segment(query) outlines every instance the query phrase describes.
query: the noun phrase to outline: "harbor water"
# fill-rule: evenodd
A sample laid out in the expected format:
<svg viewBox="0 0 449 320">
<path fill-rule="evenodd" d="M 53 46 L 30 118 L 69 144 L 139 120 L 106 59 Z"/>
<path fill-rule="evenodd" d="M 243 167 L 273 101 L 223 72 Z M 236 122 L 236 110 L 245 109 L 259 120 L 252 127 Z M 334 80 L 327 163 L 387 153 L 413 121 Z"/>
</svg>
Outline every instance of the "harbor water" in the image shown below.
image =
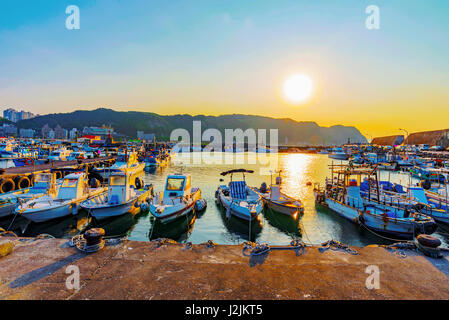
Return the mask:
<svg viewBox="0 0 449 320">
<path fill-rule="evenodd" d="M 269 167 L 257 161 L 258 154 L 223 153 L 213 159 L 205 159 L 205 155 L 200 153 L 177 154 L 170 164 L 145 174 L 145 184 L 153 184 L 155 193 L 162 191 L 167 175 L 182 172 L 192 174 L 192 187 L 200 187 L 202 196 L 207 202 L 207 209 L 165 225 L 155 221 L 149 212 L 145 212 L 134 216 L 130 214 L 100 222 L 93 221 L 86 212 L 81 211 L 75 216 L 40 224 L 31 223 L 19 216 L 13 222 L 12 218 L 0 220 L 0 226 L 23 236 L 35 236 L 46 233 L 56 237 L 69 238 L 91 227 L 103 227 L 108 237 L 128 236 L 130 240 L 147 241 L 159 238 L 169 238 L 179 242 L 203 243 L 209 240 L 222 244 L 238 244 L 248 240 L 275 245 L 284 245 L 295 239 L 302 239 L 305 243 L 320 244 L 331 239 L 353 246 L 364 246 L 370 244 L 383 244 L 392 243 L 355 224 L 340 217 L 323 207 L 314 205 L 313 183 L 318 182 L 324 184 L 325 178 L 330 175 L 329 165 L 342 162 L 330 159 L 327 155 L 294 153 L 290 154 L 277 154 L 274 166 Z M 223 177 L 219 173 L 236 168 L 252 169 L 254 173 L 245 176 L 248 185 L 258 187 L 265 181 L 269 186 L 272 177 L 274 183 L 276 175 L 270 176 L 269 170 L 281 170 L 283 192 L 302 201 L 305 208 L 303 214 L 294 219 L 266 208 L 256 221 L 251 224 L 233 217 L 228 218 L 224 209 L 215 203 L 215 192 L 219 184 L 228 184 L 229 176 Z M 381 171 L 379 180 L 388 180 L 406 185 L 416 183 L 407 173 Z M 441 239 L 444 245 L 449 244 L 448 228 L 439 227 L 434 235 Z M 240 179 L 242 174 L 235 174 L 233 179 Z M 243 164 L 240 157 L 244 157 Z"/>
</svg>

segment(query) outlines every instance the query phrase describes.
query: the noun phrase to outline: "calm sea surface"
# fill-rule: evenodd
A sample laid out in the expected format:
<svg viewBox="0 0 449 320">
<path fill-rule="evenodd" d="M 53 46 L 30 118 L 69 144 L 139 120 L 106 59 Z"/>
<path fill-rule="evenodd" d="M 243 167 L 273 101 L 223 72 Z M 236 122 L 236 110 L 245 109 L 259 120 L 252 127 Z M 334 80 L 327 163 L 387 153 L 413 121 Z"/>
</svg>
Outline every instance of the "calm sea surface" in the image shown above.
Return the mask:
<svg viewBox="0 0 449 320">
<path fill-rule="evenodd" d="M 237 244 L 249 240 L 279 245 L 288 244 L 293 239 L 300 238 L 307 243 L 319 244 L 331 239 L 337 240 L 349 245 L 360 246 L 376 243 L 389 243 L 355 224 L 340 217 L 330 211 L 315 205 L 313 191 L 313 186 L 307 186 L 308 182 L 323 184 L 326 176 L 330 175 L 329 165 L 333 162 L 327 155 L 307 154 L 279 154 L 270 158 L 271 169 L 266 164 L 266 158 L 258 158 L 258 154 L 243 154 L 222 153 L 207 157 L 204 153 L 178 154 L 170 165 L 146 174 L 144 179 L 147 184 L 152 183 L 156 192 L 162 191 L 167 175 L 182 172 L 192 174 L 192 187 L 199 187 L 208 204 L 207 209 L 201 214 L 191 216 L 166 225 L 155 222 L 150 213 L 142 213 L 136 216 L 127 215 L 99 223 L 92 220 L 82 211 L 76 216 L 42 224 L 33 224 L 20 217 L 15 220 L 10 229 L 19 234 L 32 237 L 46 232 L 54 236 L 68 238 L 90 227 L 103 227 L 107 236 L 121 236 L 128 235 L 130 240 L 147 241 L 158 238 L 170 238 L 180 242 L 200 243 L 210 240 L 222 244 Z M 301 199 L 305 206 L 304 214 L 295 220 L 266 209 L 256 222 L 251 225 L 236 218 L 226 219 L 225 211 L 215 204 L 215 191 L 219 184 L 227 183 L 229 178 L 224 176 L 224 182 L 220 182 L 220 173 L 233 168 L 253 169 L 255 173 L 245 175 L 248 185 L 259 187 L 262 182 L 270 183 L 269 169 L 282 170 L 282 190 L 289 195 Z M 408 185 L 410 178 L 407 174 L 382 172 L 380 178 Z M 443 234 L 449 231 L 439 228 L 440 232 L 435 233 L 446 246 L 449 242 L 449 237 Z M 6 229 L 11 223 L 11 219 L 0 221 L 0 226 Z M 233 179 L 241 178 L 241 174 L 236 174 Z M 334 164 L 341 163 L 334 160 Z"/>
</svg>

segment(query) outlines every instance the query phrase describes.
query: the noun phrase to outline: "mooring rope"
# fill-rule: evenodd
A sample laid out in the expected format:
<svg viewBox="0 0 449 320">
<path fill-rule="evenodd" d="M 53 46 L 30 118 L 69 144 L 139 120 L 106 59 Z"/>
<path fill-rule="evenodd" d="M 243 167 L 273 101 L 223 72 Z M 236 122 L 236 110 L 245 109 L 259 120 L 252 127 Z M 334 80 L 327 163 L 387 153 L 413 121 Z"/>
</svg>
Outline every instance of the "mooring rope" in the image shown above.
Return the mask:
<svg viewBox="0 0 449 320">
<path fill-rule="evenodd" d="M 373 234 L 379 237 L 390 241 L 397 242 L 408 242 L 408 240 L 398 239 L 391 238 L 384 236 L 381 235 L 368 228 L 366 225 L 361 222 L 359 222 L 359 225 L 363 226 L 364 228 Z"/>
<path fill-rule="evenodd" d="M 6 236 L 18 237 L 17 234 L 12 231 L 6 230 L 0 227 L 0 236 L 3 236 L 8 237 Z"/>
<path fill-rule="evenodd" d="M 298 239 L 297 239 L 290 241 L 290 246 L 281 246 L 271 247 L 266 243 L 256 243 L 249 241 L 243 243 L 243 254 L 245 255 L 246 251 L 251 250 L 249 255 L 252 256 L 256 256 L 265 254 L 273 250 L 301 250 L 303 253 L 307 245 L 302 241 Z"/>
<path fill-rule="evenodd" d="M 103 248 L 105 244 L 105 240 L 101 239 L 102 240 L 98 243 L 93 245 L 87 245 L 87 243 L 83 235 L 77 235 L 73 237 L 72 237 L 69 244 L 72 247 L 76 246 L 75 247 L 79 250 L 86 253 L 93 253 L 103 249 Z"/>
<path fill-rule="evenodd" d="M 345 245 L 338 241 L 332 239 L 322 244 L 322 247 L 318 248 L 318 250 L 322 253 L 327 250 L 330 249 L 334 251 L 342 251 L 346 253 L 348 253 L 352 255 L 358 255 L 358 252 L 355 250 L 350 248 L 349 246 Z"/>
</svg>

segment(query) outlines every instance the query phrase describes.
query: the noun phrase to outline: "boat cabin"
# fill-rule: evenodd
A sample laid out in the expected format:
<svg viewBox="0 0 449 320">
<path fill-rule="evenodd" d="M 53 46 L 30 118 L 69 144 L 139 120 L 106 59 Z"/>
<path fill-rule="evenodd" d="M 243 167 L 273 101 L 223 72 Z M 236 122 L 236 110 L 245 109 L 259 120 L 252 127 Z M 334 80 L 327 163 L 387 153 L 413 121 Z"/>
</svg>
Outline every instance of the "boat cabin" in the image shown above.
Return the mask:
<svg viewBox="0 0 449 320">
<path fill-rule="evenodd" d="M 116 204 L 120 204 L 127 201 L 131 195 L 131 185 L 129 181 L 130 176 L 125 174 L 124 172 L 114 172 L 109 176 L 108 189 L 108 204 L 112 205 Z"/>
<path fill-rule="evenodd" d="M 83 196 L 86 188 L 87 188 L 86 175 L 84 172 L 73 173 L 68 175 L 64 177 L 63 181 L 58 191 L 57 199 L 75 199 L 79 198 Z"/>
<path fill-rule="evenodd" d="M 119 153 L 117 156 L 115 165 L 118 166 L 125 165 L 129 167 L 130 166 L 138 162 L 136 153 L 132 152 L 128 152 L 130 153 Z"/>
<path fill-rule="evenodd" d="M 191 175 L 168 175 L 167 178 L 166 183 L 163 194 L 163 204 L 172 204 L 174 198 L 181 198 L 185 196 L 189 196 L 191 193 Z"/>
<path fill-rule="evenodd" d="M 44 193 L 46 192 L 51 193 L 55 193 L 56 189 L 56 174 L 54 173 L 37 173 L 34 177 L 34 186 L 30 189 L 30 193 Z"/>
</svg>

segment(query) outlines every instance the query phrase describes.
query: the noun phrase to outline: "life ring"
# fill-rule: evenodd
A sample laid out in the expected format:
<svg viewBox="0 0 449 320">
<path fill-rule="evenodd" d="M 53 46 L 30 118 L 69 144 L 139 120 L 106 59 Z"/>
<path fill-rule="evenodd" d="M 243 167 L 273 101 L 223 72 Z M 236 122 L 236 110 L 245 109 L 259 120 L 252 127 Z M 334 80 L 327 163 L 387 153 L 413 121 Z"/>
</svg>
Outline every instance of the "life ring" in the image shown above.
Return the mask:
<svg viewBox="0 0 449 320">
<path fill-rule="evenodd" d="M 32 165 L 32 160 L 29 158 L 28 157 L 25 161 L 25 165 L 30 166 Z"/>
<path fill-rule="evenodd" d="M 22 189 L 27 188 L 31 186 L 31 183 L 29 178 L 25 176 L 21 176 L 17 178 L 17 181 L 15 181 L 16 187 L 18 189 Z"/>
<path fill-rule="evenodd" d="M 61 179 L 62 177 L 62 172 L 60 171 L 56 171 L 54 172 L 56 176 L 56 179 Z"/>
<path fill-rule="evenodd" d="M 2 179 L 0 182 L 0 192 L 3 193 L 9 192 L 15 190 L 15 184 L 13 180 L 9 178 L 5 179 Z"/>
</svg>

